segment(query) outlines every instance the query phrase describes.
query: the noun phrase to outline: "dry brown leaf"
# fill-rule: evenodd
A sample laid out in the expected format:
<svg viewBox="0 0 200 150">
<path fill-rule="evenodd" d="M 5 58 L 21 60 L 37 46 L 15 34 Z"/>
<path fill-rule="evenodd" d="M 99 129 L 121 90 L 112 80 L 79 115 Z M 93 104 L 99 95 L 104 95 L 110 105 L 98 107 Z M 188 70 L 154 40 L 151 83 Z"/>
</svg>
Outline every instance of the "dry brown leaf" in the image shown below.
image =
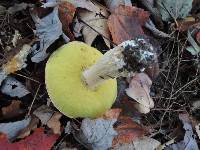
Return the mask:
<svg viewBox="0 0 200 150">
<path fill-rule="evenodd" d="M 75 5 L 74 7 L 71 3 L 65 2 L 64 2 L 60 4 L 59 7 L 59 17 L 62 24 L 63 30 L 66 35 L 72 40 L 74 40 L 74 36 L 71 31 L 69 27 L 71 24 L 76 10 Z"/>
<path fill-rule="evenodd" d="M 140 138 L 144 136 L 144 130 L 139 124 L 135 122 L 129 117 L 121 116 L 123 117 L 119 117 L 118 121 L 114 124 L 116 124 L 115 130 L 117 131 L 118 135 L 114 138 L 113 143 L 114 148 L 117 145 L 127 143 L 131 143 L 133 141 L 138 140 L 136 139 Z"/>
<path fill-rule="evenodd" d="M 31 119 L 31 120 L 28 126 L 20 131 L 19 132 L 17 136 L 18 139 L 24 138 L 25 137 L 29 135 L 30 135 L 31 131 L 37 128 L 38 123 L 39 125 L 39 120 L 36 116 L 32 116 Z"/>
<path fill-rule="evenodd" d="M 142 104 L 138 106 L 138 109 L 141 111 L 139 112 L 145 113 L 149 112 L 149 109 L 154 107 L 154 103 L 152 99 L 149 94 L 150 92 L 150 88 L 152 84 L 152 82 L 150 78 L 144 73 L 136 73 L 133 77 L 131 81 L 130 82 L 129 87 L 130 88 L 126 89 L 126 93 L 128 96 L 132 98 L 140 104 Z"/>
<path fill-rule="evenodd" d="M 2 114 L 4 115 L 8 115 L 17 113 L 19 111 L 21 103 L 21 101 L 17 100 L 12 100 L 11 104 L 9 106 L 5 107 L 2 108 Z"/>
<path fill-rule="evenodd" d="M 112 36 L 113 40 L 114 43 L 119 44 L 127 40 L 133 39 L 133 38 L 144 34 L 143 31 L 142 27 L 149 18 L 149 14 L 148 12 L 136 7 L 124 6 L 121 5 L 115 9 L 113 13 L 109 16 L 108 21 L 108 26 Z"/>
<path fill-rule="evenodd" d="M 55 112 L 51 118 L 47 123 L 47 126 L 52 129 L 54 134 L 61 134 L 61 130 L 60 127 L 61 129 L 61 124 L 59 119 L 62 117 L 62 114 L 58 112 Z"/>
<path fill-rule="evenodd" d="M 108 12 L 100 5 L 95 3 L 95 5 L 99 8 L 99 12 L 93 11 L 84 10 L 80 10 L 79 13 L 80 18 L 84 23 L 83 27 L 82 32 L 85 42 L 86 43 L 90 45 L 92 44 L 92 43 L 98 35 L 102 35 L 103 38 L 107 46 L 110 47 L 110 41 L 109 43 L 110 35 L 108 28 L 107 23 Z"/>
</svg>

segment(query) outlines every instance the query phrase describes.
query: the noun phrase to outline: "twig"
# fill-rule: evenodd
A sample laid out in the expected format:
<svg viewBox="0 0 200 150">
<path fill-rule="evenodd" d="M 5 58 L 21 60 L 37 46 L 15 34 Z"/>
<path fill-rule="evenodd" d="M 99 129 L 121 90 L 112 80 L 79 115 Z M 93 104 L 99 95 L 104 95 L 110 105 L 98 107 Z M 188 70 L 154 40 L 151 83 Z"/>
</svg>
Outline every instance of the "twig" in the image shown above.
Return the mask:
<svg viewBox="0 0 200 150">
<path fill-rule="evenodd" d="M 196 78 L 187 83 L 175 92 L 172 94 L 172 97 L 176 95 L 176 94 L 182 90 L 183 90 L 189 86 L 191 84 L 198 80 L 198 78 Z"/>
<path fill-rule="evenodd" d="M 32 102 L 29 108 L 29 110 L 26 116 L 29 117 L 31 112 L 31 110 L 35 101 L 40 88 L 41 84 L 40 83 L 35 94 Z"/>
<path fill-rule="evenodd" d="M 26 76 L 21 74 L 16 73 L 12 73 L 14 74 L 25 78 L 35 82 L 40 84 L 40 82 L 36 80 Z"/>
</svg>

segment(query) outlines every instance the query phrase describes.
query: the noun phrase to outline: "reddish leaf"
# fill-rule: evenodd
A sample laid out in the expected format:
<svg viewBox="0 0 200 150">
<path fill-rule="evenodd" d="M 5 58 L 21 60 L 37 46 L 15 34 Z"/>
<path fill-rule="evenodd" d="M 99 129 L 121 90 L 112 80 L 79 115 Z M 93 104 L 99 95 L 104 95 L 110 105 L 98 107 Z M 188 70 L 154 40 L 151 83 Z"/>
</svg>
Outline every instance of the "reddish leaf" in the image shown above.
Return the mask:
<svg viewBox="0 0 200 150">
<path fill-rule="evenodd" d="M 120 5 L 120 6 L 116 8 L 112 14 L 110 16 L 108 20 L 108 26 L 112 36 L 113 40 L 116 44 L 119 44 L 126 40 L 128 40 L 132 39 L 137 36 L 145 34 L 144 33 L 142 27 L 148 19 L 149 18 L 149 14 L 148 12 L 136 7 L 126 6 L 124 6 Z"/>
<path fill-rule="evenodd" d="M 69 27 L 72 22 L 76 9 L 75 6 L 74 7 L 71 3 L 65 2 L 63 2 L 63 3 L 59 5 L 59 13 L 60 21 L 62 22 L 63 28 L 64 33 L 72 40 L 74 40 L 74 36 L 71 31 Z"/>
<path fill-rule="evenodd" d="M 135 122 L 129 117 L 124 117 L 124 116 L 119 118 L 116 124 L 118 126 L 114 129 L 118 132 L 118 135 L 114 138 L 113 142 L 113 146 L 120 144 L 128 143 L 132 143 L 131 142 L 136 140 L 141 137 L 144 136 L 144 130 L 140 125 Z"/>
<path fill-rule="evenodd" d="M 6 135 L 5 134 L 1 134 L 0 137 L 0 144 L 1 150 L 50 150 L 53 145 L 57 139 L 58 137 L 58 135 L 49 135 L 44 133 L 44 129 L 42 128 L 37 128 L 33 134 L 26 138 L 18 142 L 12 143 L 9 142 Z"/>
</svg>

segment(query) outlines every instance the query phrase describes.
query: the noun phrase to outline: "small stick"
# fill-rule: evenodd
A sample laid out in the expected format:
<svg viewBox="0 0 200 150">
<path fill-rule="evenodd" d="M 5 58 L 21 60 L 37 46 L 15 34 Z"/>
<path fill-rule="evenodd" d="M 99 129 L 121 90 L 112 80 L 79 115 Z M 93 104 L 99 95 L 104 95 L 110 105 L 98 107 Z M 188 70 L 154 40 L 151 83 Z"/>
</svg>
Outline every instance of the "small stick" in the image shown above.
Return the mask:
<svg viewBox="0 0 200 150">
<path fill-rule="evenodd" d="M 31 112 L 31 110 L 35 101 L 39 91 L 41 85 L 40 83 L 35 94 L 32 102 L 29 108 L 29 110 L 26 116 L 29 117 Z"/>
<path fill-rule="evenodd" d="M 12 73 L 14 74 L 25 78 L 35 82 L 40 84 L 40 82 L 36 80 L 26 76 L 21 74 L 16 73 Z"/>
</svg>

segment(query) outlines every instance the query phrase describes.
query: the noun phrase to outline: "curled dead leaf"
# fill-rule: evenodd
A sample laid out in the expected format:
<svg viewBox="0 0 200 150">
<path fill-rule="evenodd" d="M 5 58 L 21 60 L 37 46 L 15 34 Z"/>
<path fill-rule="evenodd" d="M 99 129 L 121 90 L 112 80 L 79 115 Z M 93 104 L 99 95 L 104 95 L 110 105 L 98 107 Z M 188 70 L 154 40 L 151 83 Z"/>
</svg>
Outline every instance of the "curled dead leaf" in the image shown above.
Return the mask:
<svg viewBox="0 0 200 150">
<path fill-rule="evenodd" d="M 130 97 L 132 98 L 139 103 L 138 108 L 140 112 L 145 113 L 147 113 L 151 110 L 149 109 L 154 107 L 154 103 L 152 99 L 149 94 L 150 94 L 150 88 L 152 84 L 152 82 L 150 78 L 144 73 L 136 73 L 133 77 L 129 84 L 129 88 L 127 89 L 126 90 L 126 94 Z"/>
</svg>

